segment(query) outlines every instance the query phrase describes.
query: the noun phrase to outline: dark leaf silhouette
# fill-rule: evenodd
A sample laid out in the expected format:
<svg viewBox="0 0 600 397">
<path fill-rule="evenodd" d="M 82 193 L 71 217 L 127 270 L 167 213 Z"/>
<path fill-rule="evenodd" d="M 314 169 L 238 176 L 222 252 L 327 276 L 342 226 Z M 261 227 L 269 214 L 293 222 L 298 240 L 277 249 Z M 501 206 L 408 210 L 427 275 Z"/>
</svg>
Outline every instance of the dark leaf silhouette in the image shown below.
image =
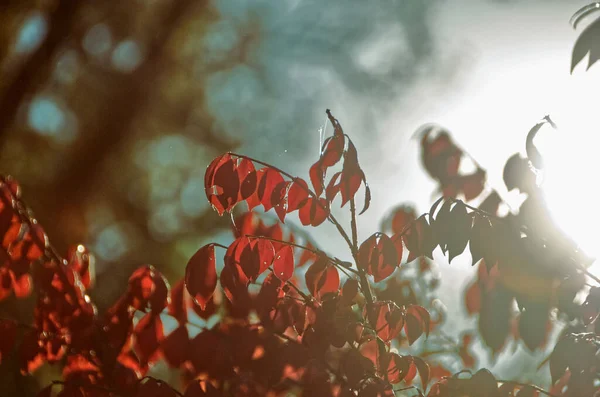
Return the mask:
<svg viewBox="0 0 600 397">
<path fill-rule="evenodd" d="M 571 73 L 577 65 L 583 60 L 585 56 L 589 53 L 589 58 L 587 68 L 588 69 L 600 59 L 600 50 L 598 38 L 600 34 L 600 19 L 595 19 L 585 28 L 576 41 L 572 52 Z M 590 9 L 591 12 L 594 9 Z"/>
</svg>

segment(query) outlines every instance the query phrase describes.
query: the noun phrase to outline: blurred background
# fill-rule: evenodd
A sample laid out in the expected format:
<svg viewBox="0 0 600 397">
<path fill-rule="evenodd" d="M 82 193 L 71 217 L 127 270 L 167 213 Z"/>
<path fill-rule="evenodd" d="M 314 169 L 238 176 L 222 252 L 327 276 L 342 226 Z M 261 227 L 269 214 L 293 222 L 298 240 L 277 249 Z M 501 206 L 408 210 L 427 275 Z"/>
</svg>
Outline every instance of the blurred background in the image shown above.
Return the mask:
<svg viewBox="0 0 600 397">
<path fill-rule="evenodd" d="M 569 138 L 557 161 L 575 161 L 584 146 L 592 158 L 595 148 L 588 144 L 595 115 L 591 85 L 600 82 L 600 74 L 581 65 L 570 74 L 570 53 L 578 33 L 568 24 L 572 13 L 588 2 L 575 0 L 449 0 L 322 1 L 310 0 L 138 0 L 105 2 L 73 0 L 5 0 L 0 3 L 0 172 L 13 175 L 23 186 L 24 197 L 54 244 L 63 255 L 71 244 L 83 243 L 96 254 L 97 288 L 92 294 L 102 310 L 111 304 L 124 287 L 132 270 L 142 263 L 153 263 L 172 281 L 182 276 L 188 258 L 206 241 L 231 241 L 227 217 L 219 218 L 208 205 L 203 190 L 203 173 L 211 159 L 230 149 L 260 159 L 303 177 L 318 156 L 319 142 L 329 107 L 355 142 L 373 194 L 371 209 L 359 219 L 359 232 L 364 238 L 376 230 L 388 210 L 398 203 L 412 202 L 423 213 L 436 197 L 435 185 L 420 167 L 418 141 L 410 138 L 422 123 L 435 122 L 449 129 L 457 142 L 487 170 L 490 185 L 511 201 L 502 181 L 502 168 L 509 155 L 524 150 L 525 134 L 542 117 L 549 113 Z M 585 208 L 594 190 L 573 192 L 578 168 L 549 185 L 551 207 L 565 229 L 593 251 L 589 230 L 595 219 L 581 220 L 572 208 Z M 474 326 L 464 319 L 461 288 L 472 271 L 468 265 L 453 262 L 452 267 L 442 263 L 441 297 L 452 313 L 448 324 L 458 331 Z M 330 224 L 311 232 L 322 247 L 342 258 L 349 257 Z M 534 371 L 540 357 L 517 367 L 498 369 L 506 374 Z"/>
</svg>

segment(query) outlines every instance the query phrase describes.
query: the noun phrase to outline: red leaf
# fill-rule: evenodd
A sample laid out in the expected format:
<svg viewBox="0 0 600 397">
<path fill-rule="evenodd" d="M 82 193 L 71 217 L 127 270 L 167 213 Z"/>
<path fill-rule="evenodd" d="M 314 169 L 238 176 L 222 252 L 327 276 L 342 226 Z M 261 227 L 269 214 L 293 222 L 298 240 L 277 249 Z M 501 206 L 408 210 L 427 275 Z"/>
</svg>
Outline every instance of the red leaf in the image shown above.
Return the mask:
<svg viewBox="0 0 600 397">
<path fill-rule="evenodd" d="M 159 313 L 166 307 L 168 300 L 169 287 L 165 278 L 152 265 L 146 265 L 140 267 L 133 272 L 128 281 L 129 285 L 127 294 L 131 301 L 131 306 L 139 310 L 146 310 L 149 304 L 153 313 Z"/>
<path fill-rule="evenodd" d="M 342 134 L 335 134 L 324 141 L 322 153 L 320 159 L 325 169 L 334 165 L 341 159 L 344 150 L 345 142 L 345 136 Z"/>
<path fill-rule="evenodd" d="M 271 197 L 271 204 L 273 207 L 281 222 L 283 223 L 287 212 L 287 201 L 286 199 L 288 187 L 290 186 L 291 182 L 282 181 L 276 185 L 272 192 Z"/>
<path fill-rule="evenodd" d="M 326 199 L 330 202 L 332 202 L 340 191 L 342 187 L 340 182 L 338 182 L 338 181 L 342 175 L 342 172 L 336 172 L 331 178 L 325 189 L 325 195 Z"/>
<path fill-rule="evenodd" d="M 310 167 L 309 173 L 310 179 L 314 189 L 316 196 L 319 197 L 323 191 L 324 185 L 323 187 L 324 171 L 320 159 Z"/>
<path fill-rule="evenodd" d="M 161 343 L 160 347 L 166 362 L 173 367 L 178 368 L 187 360 L 189 352 L 189 337 L 187 329 L 185 325 L 181 325 L 170 333 Z"/>
<path fill-rule="evenodd" d="M 6 357 L 13 349 L 15 344 L 17 331 L 17 324 L 14 320 L 6 319 L 0 319 L 0 335 L 2 336 L 0 339 L 0 364 L 4 361 Z"/>
<path fill-rule="evenodd" d="M 214 184 L 213 182 L 216 169 L 222 164 L 230 160 L 231 158 L 230 154 L 226 153 L 216 158 L 210 163 L 205 172 L 204 183 L 205 191 L 209 200 L 210 200 L 209 194 Z"/>
<path fill-rule="evenodd" d="M 252 196 L 255 192 L 257 187 L 257 174 L 254 165 L 249 159 L 241 158 L 236 168 L 238 176 L 239 181 L 241 181 L 239 191 L 238 201 L 242 201 L 247 199 Z"/>
<path fill-rule="evenodd" d="M 171 292 L 171 299 L 168 306 L 168 313 L 175 318 L 181 324 L 187 323 L 187 310 L 186 297 L 184 293 L 187 290 L 185 284 L 185 279 L 182 279 L 174 286 Z"/>
<path fill-rule="evenodd" d="M 416 367 L 418 371 L 419 375 L 421 379 L 423 390 L 426 390 L 430 377 L 430 368 L 428 364 L 421 358 L 416 356 L 412 356 L 413 363 Z"/>
<path fill-rule="evenodd" d="M 420 323 L 423 330 L 428 337 L 430 328 L 430 315 L 428 311 L 424 307 L 417 305 L 409 305 L 406 310 L 406 316 L 414 316 Z"/>
<path fill-rule="evenodd" d="M 294 178 L 289 188 L 287 195 L 287 212 L 289 213 L 301 208 L 307 203 L 309 196 L 309 191 L 307 183 L 303 179 L 299 178 Z"/>
<path fill-rule="evenodd" d="M 396 246 L 388 236 L 382 233 L 375 233 L 361 244 L 358 255 L 359 266 L 364 269 L 370 274 L 374 276 L 374 281 L 378 282 L 386 278 L 391 275 L 400 262 L 396 248 Z"/>
<path fill-rule="evenodd" d="M 406 376 L 409 371 L 410 366 L 412 362 L 411 357 L 404 356 L 400 356 L 395 353 L 390 353 L 388 356 L 387 377 L 388 381 L 393 384 L 400 383 Z"/>
<path fill-rule="evenodd" d="M 294 252 L 292 246 L 287 245 L 280 249 L 275 255 L 273 262 L 273 268 L 275 276 L 284 282 L 288 280 L 292 277 L 294 270 Z"/>
<path fill-rule="evenodd" d="M 409 206 L 403 205 L 396 208 L 393 212 L 391 219 L 391 225 L 391 229 L 394 234 L 402 233 L 407 226 L 417 218 L 416 214 L 415 209 Z"/>
<path fill-rule="evenodd" d="M 353 199 L 360 186 L 361 182 L 366 180 L 364 173 L 361 169 L 358 162 L 357 151 L 353 143 L 349 139 L 347 151 L 344 154 L 344 161 L 340 184 L 340 189 L 342 197 L 342 207 L 351 199 Z M 363 209 L 363 212 L 367 209 Z"/>
<path fill-rule="evenodd" d="M 95 278 L 95 270 L 94 268 L 95 258 L 84 245 L 78 245 L 70 248 L 67 257 L 69 258 L 68 265 L 70 267 L 79 274 L 81 281 L 86 289 L 92 288 Z"/>
<path fill-rule="evenodd" d="M 230 211 L 238 201 L 240 182 L 235 163 L 229 154 L 226 154 L 215 164 L 213 169 L 211 164 L 205 175 L 205 183 L 207 198 L 217 212 L 221 215 L 226 211 Z"/>
<path fill-rule="evenodd" d="M 272 242 L 266 239 L 259 238 L 253 242 L 253 250 L 255 254 L 259 259 L 259 275 L 261 274 L 271 266 L 274 260 L 275 256 L 275 251 Z"/>
<path fill-rule="evenodd" d="M 266 325 L 270 325 L 273 319 L 270 314 L 273 309 L 275 309 L 279 300 L 283 295 L 283 291 L 281 290 L 282 282 L 271 272 L 263 282 L 261 289 L 257 297 L 257 311 L 262 323 Z"/>
<path fill-rule="evenodd" d="M 327 218 L 329 214 L 329 208 L 326 199 L 322 198 L 316 199 L 311 197 L 304 206 L 300 209 L 299 213 L 299 217 L 302 224 L 306 226 L 308 225 L 317 226 L 324 222 Z"/>
<path fill-rule="evenodd" d="M 257 192 L 258 194 L 258 198 L 263 206 L 265 211 L 267 211 L 274 207 L 271 199 L 273 192 L 277 185 L 284 181 L 284 180 L 280 173 L 271 168 L 267 168 L 266 170 L 260 179 Z"/>
<path fill-rule="evenodd" d="M 305 274 L 306 285 L 312 295 L 316 297 L 320 297 L 329 292 L 337 292 L 339 289 L 339 275 L 336 268 L 332 266 L 328 266 L 330 261 L 325 257 L 321 257 L 309 267 Z"/>
<path fill-rule="evenodd" d="M 419 319 L 413 315 L 407 315 L 405 318 L 405 323 L 404 328 L 406 335 L 408 339 L 409 345 L 411 345 L 423 334 L 423 330 L 422 323 Z"/>
<path fill-rule="evenodd" d="M 246 276 L 250 281 L 254 281 L 258 276 L 260 272 L 261 263 L 260 256 L 259 252 L 253 248 L 256 242 L 248 240 L 243 246 L 243 248 L 239 257 L 239 263 L 240 267 Z M 241 247 L 243 243 L 240 243 L 240 247 Z"/>
<path fill-rule="evenodd" d="M 253 281 L 272 264 L 275 254 L 273 244 L 269 240 L 260 238 L 251 240 L 248 238 L 245 237 L 241 238 L 240 247 L 244 246 L 240 253 L 238 263 L 249 281 Z M 247 242 L 242 242 L 245 238 Z M 236 249 L 239 251 L 239 247 Z"/>
<path fill-rule="evenodd" d="M 247 284 L 248 280 L 238 265 L 234 265 L 230 266 L 225 266 L 221 272 L 220 277 L 220 283 L 223 290 L 229 301 L 233 304 L 247 302 L 250 298 L 247 288 Z"/>
<path fill-rule="evenodd" d="M 373 306 L 373 310 L 376 315 L 375 319 L 375 325 L 377 336 L 386 342 L 388 342 L 395 338 L 401 331 L 404 324 L 404 313 L 392 302 L 377 301 Z M 365 305 L 364 312 L 364 317 L 367 318 L 367 309 Z"/>
<path fill-rule="evenodd" d="M 162 322 L 160 316 L 150 313 L 141 318 L 134 330 L 135 339 L 134 348 L 142 366 L 145 366 L 158 360 L 160 353 L 159 347 L 164 338 L 164 332 Z"/>
</svg>

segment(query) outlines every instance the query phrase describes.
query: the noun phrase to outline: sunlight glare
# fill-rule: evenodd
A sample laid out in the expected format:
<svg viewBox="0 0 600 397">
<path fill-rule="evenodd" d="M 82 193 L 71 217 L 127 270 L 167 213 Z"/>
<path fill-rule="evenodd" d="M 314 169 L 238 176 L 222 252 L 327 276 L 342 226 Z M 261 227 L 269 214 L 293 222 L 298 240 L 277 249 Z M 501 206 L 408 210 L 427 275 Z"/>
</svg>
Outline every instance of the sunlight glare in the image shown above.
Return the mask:
<svg viewBox="0 0 600 397">
<path fill-rule="evenodd" d="M 540 131 L 535 141 L 543 153 L 545 164 L 544 180 L 542 185 L 548 205 L 554 218 L 564 231 L 576 241 L 584 252 L 596 259 L 600 254 L 600 250 L 597 230 L 600 223 L 600 214 L 597 209 L 598 191 L 597 173 L 600 168 L 600 157 L 598 149 L 600 143 L 597 129 L 596 90 L 592 88 L 600 85 L 600 73 L 593 68 L 586 72 L 580 70 L 575 72 L 567 90 L 558 93 L 561 97 L 561 106 L 551 116 L 558 126 L 558 131 L 547 132 L 552 128 Z"/>
</svg>

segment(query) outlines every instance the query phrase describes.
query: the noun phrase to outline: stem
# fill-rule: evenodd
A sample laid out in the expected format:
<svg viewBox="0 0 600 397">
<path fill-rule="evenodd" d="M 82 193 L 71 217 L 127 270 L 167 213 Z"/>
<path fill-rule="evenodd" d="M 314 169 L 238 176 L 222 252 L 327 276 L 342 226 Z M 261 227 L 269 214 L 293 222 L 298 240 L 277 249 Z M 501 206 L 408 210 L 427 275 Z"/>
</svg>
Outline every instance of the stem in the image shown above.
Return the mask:
<svg viewBox="0 0 600 397">
<path fill-rule="evenodd" d="M 358 263 L 358 245 L 356 221 L 356 210 L 354 198 L 350 199 L 351 218 L 352 238 L 353 240 L 351 248 L 352 254 L 357 267 L 360 280 L 361 288 L 365 296 L 368 316 L 368 320 L 372 327 L 376 328 L 376 321 L 373 309 L 374 300 L 373 297 L 370 284 L 365 271 Z"/>
<path fill-rule="evenodd" d="M 356 255 L 358 250 L 358 236 L 357 232 L 356 215 L 356 210 L 354 198 L 353 197 L 350 201 L 351 217 L 351 224 L 352 240 L 352 244 L 354 248 L 355 252 L 353 252 L 353 255 Z M 358 268 L 358 263 L 357 266 Z"/>
<path fill-rule="evenodd" d="M 340 269 L 344 269 L 352 272 L 358 274 L 354 269 L 348 268 L 342 265 L 340 260 L 330 257 L 320 250 L 308 248 L 308 247 L 295 243 L 278 239 L 272 238 L 267 236 L 245 235 L 245 237 L 252 238 L 262 239 L 277 243 L 278 243 L 294 247 L 308 251 L 318 256 L 325 256 L 333 264 Z M 349 275 L 346 273 L 347 277 Z"/>
</svg>

